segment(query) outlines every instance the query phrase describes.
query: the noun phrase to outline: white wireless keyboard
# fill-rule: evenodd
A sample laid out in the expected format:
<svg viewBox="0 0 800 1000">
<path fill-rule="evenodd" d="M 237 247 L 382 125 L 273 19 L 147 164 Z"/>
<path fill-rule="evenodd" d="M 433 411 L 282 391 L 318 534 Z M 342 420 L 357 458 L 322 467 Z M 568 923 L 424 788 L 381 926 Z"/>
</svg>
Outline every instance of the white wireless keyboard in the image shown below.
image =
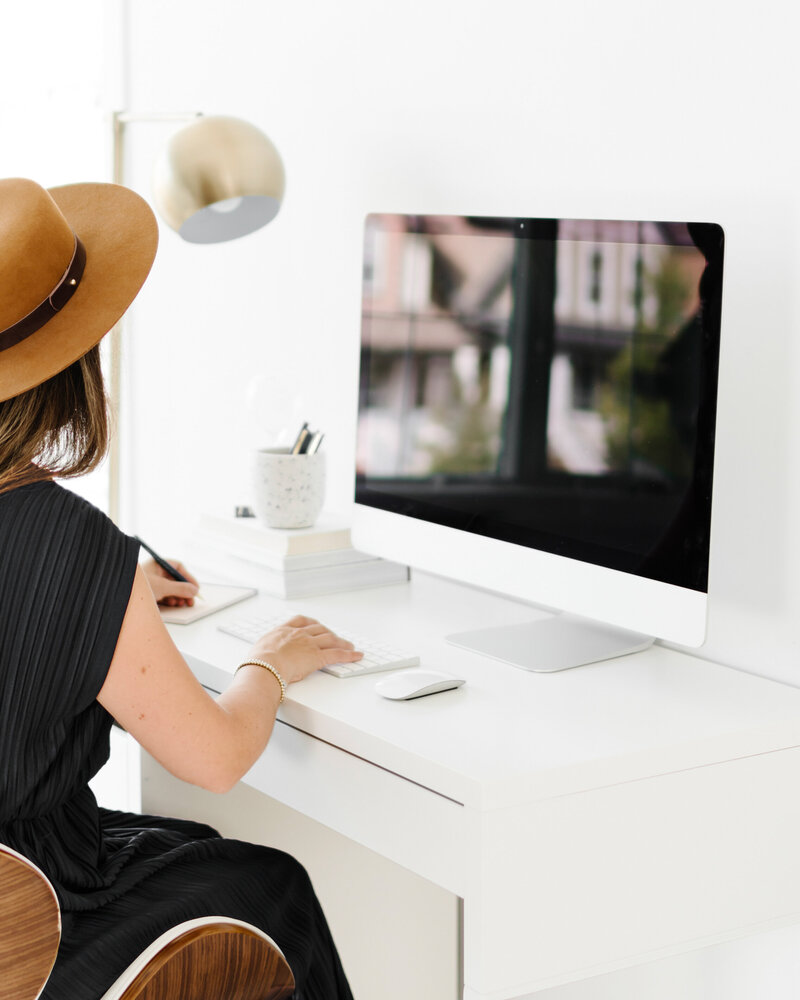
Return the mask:
<svg viewBox="0 0 800 1000">
<path fill-rule="evenodd" d="M 338 635 L 353 643 L 356 648 L 364 653 L 363 658 L 355 662 L 336 664 L 322 668 L 323 671 L 340 678 L 349 677 L 419 665 L 419 657 L 385 643 L 339 629 L 334 626 L 328 626 Z M 250 615 L 218 626 L 220 631 L 253 644 L 267 632 L 285 623 L 285 617 L 259 616 Z"/>
</svg>

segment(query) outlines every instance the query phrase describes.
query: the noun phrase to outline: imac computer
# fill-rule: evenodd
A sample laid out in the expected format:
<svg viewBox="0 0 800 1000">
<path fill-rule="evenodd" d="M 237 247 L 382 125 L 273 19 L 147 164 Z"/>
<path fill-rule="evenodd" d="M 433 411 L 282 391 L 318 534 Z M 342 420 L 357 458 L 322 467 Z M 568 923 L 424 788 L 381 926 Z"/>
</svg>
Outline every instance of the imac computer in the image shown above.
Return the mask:
<svg viewBox="0 0 800 1000">
<path fill-rule="evenodd" d="M 471 217 L 375 214 L 365 224 L 361 357 L 353 537 L 357 548 L 553 610 L 509 629 L 478 622 L 474 630 L 448 640 L 533 671 L 561 669 L 642 649 L 655 638 L 696 647 L 705 639 L 724 241 L 722 228 L 712 223 Z"/>
</svg>

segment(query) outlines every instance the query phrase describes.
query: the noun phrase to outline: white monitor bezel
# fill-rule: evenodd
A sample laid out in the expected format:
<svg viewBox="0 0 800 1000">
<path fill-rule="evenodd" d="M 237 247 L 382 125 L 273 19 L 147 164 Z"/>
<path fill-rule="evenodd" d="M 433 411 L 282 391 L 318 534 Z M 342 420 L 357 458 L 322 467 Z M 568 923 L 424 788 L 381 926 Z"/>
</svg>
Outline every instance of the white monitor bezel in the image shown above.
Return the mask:
<svg viewBox="0 0 800 1000">
<path fill-rule="evenodd" d="M 562 611 L 692 648 L 701 647 L 706 637 L 707 601 L 706 593 L 576 560 L 365 505 L 356 501 L 352 529 L 353 547 L 366 552 L 555 611 Z"/>
</svg>

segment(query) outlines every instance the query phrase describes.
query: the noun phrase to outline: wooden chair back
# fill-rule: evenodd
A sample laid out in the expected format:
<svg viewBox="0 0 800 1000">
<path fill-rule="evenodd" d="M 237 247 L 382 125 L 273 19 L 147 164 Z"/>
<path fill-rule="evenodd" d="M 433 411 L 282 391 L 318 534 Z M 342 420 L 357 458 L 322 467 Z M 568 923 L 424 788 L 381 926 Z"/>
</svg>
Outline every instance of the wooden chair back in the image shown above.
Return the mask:
<svg viewBox="0 0 800 1000">
<path fill-rule="evenodd" d="M 215 916 L 190 920 L 172 928 L 155 941 L 119 978 L 101 1000 L 235 1000 L 286 1000 L 294 993 L 295 981 L 290 968 L 277 944 L 259 929 L 249 924 L 223 917 Z"/>
<path fill-rule="evenodd" d="M 295 990 L 294 976 L 278 945 L 261 930 L 244 922 L 221 916 L 209 916 L 187 921 L 166 931 L 130 965 L 104 995 L 104 1000 L 287 1000 Z M 0 843 L 0 997 L 4 1000 L 36 1000 L 40 995 L 54 966 L 61 936 L 61 917 L 57 896 L 47 877 L 25 857 Z"/>
<path fill-rule="evenodd" d="M 60 909 L 54 889 L 44 874 L 28 860 L 4 845 L 0 845 L 0 982 L 2 986 L 2 995 L 10 1000 L 35 1000 L 43 989 L 56 959 L 61 933 Z"/>
</svg>

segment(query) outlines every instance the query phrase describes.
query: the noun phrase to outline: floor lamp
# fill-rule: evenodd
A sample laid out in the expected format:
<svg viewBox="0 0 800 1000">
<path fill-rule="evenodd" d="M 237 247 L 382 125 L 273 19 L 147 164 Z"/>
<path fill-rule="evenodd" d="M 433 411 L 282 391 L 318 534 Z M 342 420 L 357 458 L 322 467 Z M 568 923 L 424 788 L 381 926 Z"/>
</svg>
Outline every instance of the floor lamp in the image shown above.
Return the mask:
<svg viewBox="0 0 800 1000">
<path fill-rule="evenodd" d="M 279 211 L 285 188 L 285 174 L 280 156 L 272 141 L 251 123 L 228 116 L 204 116 L 201 112 L 179 113 L 120 112 L 112 113 L 113 145 L 112 179 L 117 184 L 125 184 L 125 142 L 128 125 L 139 122 L 184 123 L 167 142 L 154 167 L 152 196 L 154 205 L 161 218 L 186 241 L 196 243 L 219 243 L 249 234 L 269 223 Z M 123 319 L 109 334 L 109 393 L 112 422 L 112 431 L 109 452 L 109 516 L 118 523 L 121 503 L 121 460 L 118 428 L 122 379 L 121 368 Z"/>
</svg>

